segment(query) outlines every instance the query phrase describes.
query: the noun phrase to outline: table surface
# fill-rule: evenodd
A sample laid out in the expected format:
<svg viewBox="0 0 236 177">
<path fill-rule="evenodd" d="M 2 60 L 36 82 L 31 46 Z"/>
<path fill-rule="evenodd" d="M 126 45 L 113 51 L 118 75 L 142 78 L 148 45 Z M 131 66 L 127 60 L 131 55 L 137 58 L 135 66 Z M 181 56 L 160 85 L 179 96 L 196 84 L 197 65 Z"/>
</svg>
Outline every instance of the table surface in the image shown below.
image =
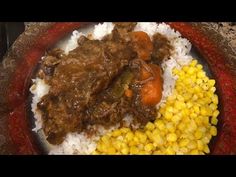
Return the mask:
<svg viewBox="0 0 236 177">
<path fill-rule="evenodd" d="M 236 61 L 236 23 L 234 22 L 224 22 L 212 23 L 208 23 L 202 22 L 203 25 L 206 25 L 206 28 L 209 28 L 209 30 L 212 30 L 219 34 L 223 36 L 224 40 L 224 45 L 228 45 L 231 51 L 232 58 Z M 6 149 L 7 145 L 6 144 L 7 141 L 6 141 L 8 137 L 5 137 L 3 131 L 6 131 L 7 127 L 5 126 L 6 124 L 6 120 L 4 120 L 0 115 L 0 154 L 9 154 L 9 150 Z M 36 23 L 28 23 L 26 27 L 26 30 L 28 25 L 30 26 Z M 2 67 L 1 64 L 0 62 L 0 67 Z M 1 77 L 1 72 L 0 74 L 0 79 Z M 11 39 L 14 40 L 14 38 Z"/>
</svg>

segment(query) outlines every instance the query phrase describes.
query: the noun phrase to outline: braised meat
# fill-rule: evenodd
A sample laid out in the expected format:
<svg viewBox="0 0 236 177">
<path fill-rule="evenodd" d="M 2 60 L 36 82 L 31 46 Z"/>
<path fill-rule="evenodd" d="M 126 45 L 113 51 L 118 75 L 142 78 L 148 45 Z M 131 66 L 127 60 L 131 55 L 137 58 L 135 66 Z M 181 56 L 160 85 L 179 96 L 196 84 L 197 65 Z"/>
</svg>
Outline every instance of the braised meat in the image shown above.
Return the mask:
<svg viewBox="0 0 236 177">
<path fill-rule="evenodd" d="M 132 31 L 137 23 L 115 23 L 115 26 L 111 34 L 106 36 L 101 40 L 90 40 L 83 35 L 78 41 L 78 47 L 70 52 L 67 56 L 60 49 L 55 49 L 47 53 L 43 60 L 39 71 L 38 76 L 46 80 L 50 87 L 49 93 L 43 97 L 41 101 L 37 105 L 42 114 L 43 124 L 43 129 L 48 141 L 53 144 L 61 144 L 68 132 L 78 132 L 85 131 L 88 125 L 101 124 L 107 126 L 113 125 L 121 121 L 126 114 L 131 114 L 143 125 L 149 121 L 154 119 L 156 115 L 156 110 L 154 105 L 144 105 L 140 99 L 140 90 L 144 82 L 140 83 L 140 73 L 142 66 L 137 62 L 140 58 L 138 49 L 134 43 Z M 149 47 L 147 58 L 141 63 L 152 62 L 151 58 L 158 58 L 159 61 L 164 55 L 162 51 L 165 51 L 165 57 L 169 51 L 170 45 L 167 41 L 158 42 L 159 37 L 154 36 L 153 51 Z M 129 87 L 132 91 L 132 96 L 125 95 L 125 91 Z M 145 82 L 151 82 L 151 77 Z M 154 51 L 163 48 L 161 51 Z"/>
</svg>

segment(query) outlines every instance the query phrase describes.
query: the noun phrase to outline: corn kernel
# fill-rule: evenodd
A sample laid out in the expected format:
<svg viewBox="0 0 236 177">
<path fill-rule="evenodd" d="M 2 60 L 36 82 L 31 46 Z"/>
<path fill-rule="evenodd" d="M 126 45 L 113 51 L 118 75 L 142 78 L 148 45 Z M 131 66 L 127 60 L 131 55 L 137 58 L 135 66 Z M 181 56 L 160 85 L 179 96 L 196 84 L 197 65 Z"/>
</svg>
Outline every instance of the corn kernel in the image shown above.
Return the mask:
<svg viewBox="0 0 236 177">
<path fill-rule="evenodd" d="M 158 133 L 157 135 L 153 137 L 153 142 L 157 145 L 162 145 L 164 142 L 162 138 Z"/>
<path fill-rule="evenodd" d="M 133 140 L 131 141 L 130 141 L 128 145 L 131 146 L 135 146 L 139 143 L 138 142 Z"/>
<path fill-rule="evenodd" d="M 125 148 L 121 149 L 121 153 L 125 155 L 127 155 L 129 152 L 129 148 L 127 147 L 123 147 Z"/>
<path fill-rule="evenodd" d="M 110 143 L 109 138 L 108 136 L 103 136 L 101 139 L 104 144 L 109 144 Z"/>
<path fill-rule="evenodd" d="M 172 121 L 175 123 L 178 123 L 180 121 L 181 117 L 177 115 L 175 115 L 172 117 Z"/>
<path fill-rule="evenodd" d="M 213 103 L 212 102 L 209 106 L 213 112 L 214 111 L 217 109 L 217 105 Z"/>
<path fill-rule="evenodd" d="M 206 136 L 210 141 L 212 137 L 211 133 L 206 133 L 205 137 Z"/>
<path fill-rule="evenodd" d="M 195 59 L 191 61 L 190 66 L 194 67 L 194 65 L 195 67 L 197 63 L 197 59 L 196 61 Z"/>
<path fill-rule="evenodd" d="M 200 112 L 199 106 L 195 105 L 194 104 L 193 109 L 196 114 L 199 114 Z"/>
<path fill-rule="evenodd" d="M 215 87 L 211 87 L 209 90 L 213 93 L 217 90 L 216 89 Z"/>
<path fill-rule="evenodd" d="M 157 118 L 161 118 L 161 113 L 159 111 L 157 114 Z"/>
<path fill-rule="evenodd" d="M 200 71 L 197 73 L 197 77 L 200 78 L 204 78 L 205 76 L 205 72 L 204 71 Z"/>
<path fill-rule="evenodd" d="M 189 128 L 190 132 L 195 131 L 197 129 L 197 125 L 195 121 L 191 120 L 190 125 L 189 123 Z"/>
<path fill-rule="evenodd" d="M 117 137 L 116 140 L 123 141 L 124 139 L 124 137 L 120 135 L 120 136 Z"/>
<path fill-rule="evenodd" d="M 182 69 L 183 71 L 187 72 L 188 68 L 188 66 L 183 66 Z"/>
<path fill-rule="evenodd" d="M 203 98 L 204 96 L 205 95 L 201 92 L 200 92 L 196 95 L 200 98 Z"/>
<path fill-rule="evenodd" d="M 202 126 L 201 126 L 197 129 L 199 130 L 203 133 L 207 132 L 206 131 L 206 127 Z"/>
<path fill-rule="evenodd" d="M 165 111 L 162 106 L 159 110 L 159 113 L 162 115 L 164 115 Z"/>
<path fill-rule="evenodd" d="M 203 83 L 202 79 L 196 79 L 196 84 L 201 85 Z"/>
<path fill-rule="evenodd" d="M 180 70 L 178 74 L 179 77 L 183 77 L 185 74 L 183 70 Z"/>
<path fill-rule="evenodd" d="M 214 95 L 212 99 L 212 101 L 214 104 L 218 104 L 219 100 L 218 102 L 218 96 L 216 95 Z"/>
<path fill-rule="evenodd" d="M 152 151 L 154 148 L 153 144 L 149 143 L 148 145 L 147 143 L 144 147 L 144 150 L 148 152 Z"/>
<path fill-rule="evenodd" d="M 133 139 L 134 135 L 132 132 L 128 132 L 125 137 L 127 141 L 131 141 Z"/>
<path fill-rule="evenodd" d="M 97 145 L 97 150 L 102 152 L 103 148 L 102 147 L 102 143 L 99 142 Z"/>
<path fill-rule="evenodd" d="M 183 109 L 185 117 L 186 115 L 187 117 L 190 113 L 189 109 L 185 108 L 187 109 Z"/>
<path fill-rule="evenodd" d="M 203 80 L 203 82 L 207 83 L 209 79 L 208 80 L 208 76 L 207 78 L 206 75 L 202 78 Z M 205 73 L 205 72 L 204 71 L 204 73 Z"/>
<path fill-rule="evenodd" d="M 203 90 L 207 91 L 209 88 L 208 84 L 203 84 L 202 86 Z"/>
<path fill-rule="evenodd" d="M 203 124 L 206 126 L 208 126 L 209 122 L 209 117 L 204 116 L 203 119 Z"/>
<path fill-rule="evenodd" d="M 152 132 L 148 130 L 146 131 L 145 132 L 145 133 L 150 140 L 152 140 Z"/>
<path fill-rule="evenodd" d="M 177 100 L 174 104 L 175 109 L 179 110 L 182 109 L 182 102 L 178 101 Z"/>
<path fill-rule="evenodd" d="M 201 140 L 206 144 L 208 144 L 210 141 L 211 140 L 207 137 L 205 137 Z"/>
<path fill-rule="evenodd" d="M 202 135 L 202 131 L 198 130 L 197 130 L 194 135 L 196 139 L 201 139 L 203 134 Z"/>
<path fill-rule="evenodd" d="M 165 116 L 164 114 L 165 119 L 170 120 L 171 120 L 171 119 L 173 115 L 171 112 L 165 112 Z"/>
<path fill-rule="evenodd" d="M 169 155 L 175 155 L 175 154 L 174 150 L 170 147 L 169 146 L 166 150 L 166 154 Z"/>
<path fill-rule="evenodd" d="M 184 97 L 178 94 L 177 96 L 177 100 L 181 101 L 182 103 L 184 101 Z"/>
<path fill-rule="evenodd" d="M 175 132 L 175 128 L 172 122 L 168 122 L 170 123 L 167 123 L 166 127 L 169 132 L 174 133 Z"/>
<path fill-rule="evenodd" d="M 151 130 L 152 131 L 155 127 L 155 125 L 153 123 L 149 122 L 148 122 L 145 127 L 147 130 Z"/>
<path fill-rule="evenodd" d="M 193 149 L 195 150 L 190 151 L 190 155 L 198 155 L 199 153 L 198 149 Z"/>
<path fill-rule="evenodd" d="M 191 112 L 190 117 L 193 119 L 197 118 L 197 114 L 196 113 L 192 113 Z"/>
<path fill-rule="evenodd" d="M 92 152 L 92 155 L 98 155 L 99 153 L 99 152 L 95 150 L 95 151 Z"/>
<path fill-rule="evenodd" d="M 121 148 L 122 143 L 121 145 L 122 142 L 118 140 L 118 141 L 113 142 L 113 145 L 115 149 L 119 151 Z"/>
<path fill-rule="evenodd" d="M 195 72 L 195 68 L 193 67 L 189 67 L 187 71 L 187 73 L 191 75 Z"/>
<path fill-rule="evenodd" d="M 207 111 L 205 107 L 201 107 L 200 109 L 200 113 L 202 116 L 206 116 L 207 115 Z"/>
<path fill-rule="evenodd" d="M 171 133 L 167 135 L 167 141 L 171 142 L 175 142 L 177 139 L 177 137 L 175 133 Z"/>
<path fill-rule="evenodd" d="M 197 143 L 197 147 L 199 151 L 202 151 L 204 148 L 203 142 L 200 140 L 198 140 Z"/>
<path fill-rule="evenodd" d="M 209 86 L 213 87 L 215 84 L 215 80 L 213 79 L 209 79 L 208 84 L 209 82 Z"/>
<path fill-rule="evenodd" d="M 184 147 L 180 148 L 180 151 L 185 154 L 189 153 L 188 152 L 188 148 Z"/>
<path fill-rule="evenodd" d="M 136 146 L 131 146 L 130 149 L 130 153 L 133 154 L 138 154 L 139 150 Z"/>
<path fill-rule="evenodd" d="M 179 70 L 176 68 L 175 67 L 172 71 L 173 74 L 175 75 L 179 73 Z"/>
<path fill-rule="evenodd" d="M 139 137 L 143 132 L 142 131 L 138 129 L 138 131 L 137 129 L 134 133 L 135 137 L 139 138 Z"/>
<path fill-rule="evenodd" d="M 154 123 L 156 127 L 160 130 L 164 130 L 165 128 L 165 126 L 162 120 L 156 120 L 158 121 L 154 121 L 156 122 Z"/>
<path fill-rule="evenodd" d="M 166 106 L 166 111 L 172 113 L 174 113 L 174 111 L 173 107 L 169 106 Z"/>
<path fill-rule="evenodd" d="M 217 134 L 217 130 L 215 126 L 211 126 L 210 130 L 210 134 L 213 136 L 216 136 Z"/>
<path fill-rule="evenodd" d="M 187 92 L 188 93 L 184 93 L 183 95 L 184 99 L 184 101 L 188 101 L 192 96 L 191 94 Z M 187 105 L 186 104 L 186 106 L 187 106 Z"/>
<path fill-rule="evenodd" d="M 195 101 L 199 98 L 198 97 L 195 93 L 192 98 L 193 101 Z"/>
<path fill-rule="evenodd" d="M 182 122 L 178 124 L 177 128 L 181 131 L 183 131 L 184 130 L 186 126 L 185 123 Z"/>
<path fill-rule="evenodd" d="M 187 116 L 183 117 L 182 116 L 182 121 L 185 123 L 189 123 L 190 122 L 190 118 Z"/>
<path fill-rule="evenodd" d="M 121 131 L 119 130 L 115 130 L 112 132 L 112 136 L 117 137 L 121 135 Z"/>
<path fill-rule="evenodd" d="M 171 144 L 172 148 L 175 152 L 179 151 L 179 146 L 177 142 L 175 142 Z"/>
<path fill-rule="evenodd" d="M 107 148 L 107 153 L 110 154 L 115 154 L 116 153 L 116 149 L 115 148 L 110 146 L 110 147 Z"/>
<path fill-rule="evenodd" d="M 197 64 L 196 67 L 198 70 L 202 70 L 203 66 L 201 64 Z"/>
<path fill-rule="evenodd" d="M 187 146 L 187 148 L 192 150 L 193 149 L 197 148 L 197 143 L 194 141 L 190 141 Z"/>
<path fill-rule="evenodd" d="M 211 122 L 213 125 L 217 125 L 218 121 L 219 120 L 215 117 L 212 117 Z"/>
<path fill-rule="evenodd" d="M 186 104 L 188 109 L 189 108 L 190 108 L 194 105 L 190 102 L 189 102 Z"/>
<path fill-rule="evenodd" d="M 134 136 L 133 141 L 137 143 L 135 144 L 139 144 L 139 138 L 136 136 Z"/>
<path fill-rule="evenodd" d="M 201 126 L 202 124 L 202 118 L 199 116 L 195 118 L 195 123 L 196 121 L 197 126 Z"/>
<path fill-rule="evenodd" d="M 208 154 L 210 151 L 208 145 L 206 145 L 205 144 L 204 149 L 203 151 Z"/>
<path fill-rule="evenodd" d="M 188 139 L 181 139 L 179 143 L 179 144 L 180 147 L 184 147 L 188 145 L 189 141 Z"/>
<path fill-rule="evenodd" d="M 140 143 L 144 143 L 143 144 L 147 141 L 147 135 L 143 133 L 139 135 L 139 136 Z"/>
<path fill-rule="evenodd" d="M 144 145 L 142 144 L 138 144 L 137 146 L 140 152 L 141 151 L 144 149 Z"/>
<path fill-rule="evenodd" d="M 126 133 L 130 131 L 130 129 L 128 128 L 124 128 L 126 127 L 120 129 L 121 133 Z"/>
<path fill-rule="evenodd" d="M 218 114 L 219 116 L 219 111 L 217 110 L 215 110 L 212 115 L 212 117 L 217 118 Z"/>
</svg>

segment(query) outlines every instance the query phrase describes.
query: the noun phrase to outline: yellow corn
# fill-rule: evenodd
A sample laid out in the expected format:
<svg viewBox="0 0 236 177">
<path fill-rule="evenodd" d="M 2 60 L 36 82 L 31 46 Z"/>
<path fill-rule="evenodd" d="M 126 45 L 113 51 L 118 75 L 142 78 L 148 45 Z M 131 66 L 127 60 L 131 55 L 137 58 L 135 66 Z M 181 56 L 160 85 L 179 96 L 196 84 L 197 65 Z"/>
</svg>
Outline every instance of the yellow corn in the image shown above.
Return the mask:
<svg viewBox="0 0 236 177">
<path fill-rule="evenodd" d="M 217 131 L 216 127 L 218 120 L 217 118 L 219 114 L 218 105 L 219 101 L 218 97 L 214 92 L 216 91 L 215 84 L 215 80 L 208 78 L 203 70 L 202 65 L 197 63 L 197 60 L 192 60 L 189 65 L 185 65 L 182 69 L 173 69 L 172 74 L 178 76 L 174 90 L 172 95 L 168 97 L 166 103 L 161 105 L 157 115 L 157 119 L 153 122 L 148 122 L 143 129 L 133 130 L 129 128 L 120 128 L 109 133 L 101 137 L 97 144 L 97 149 L 91 154 L 193 154 L 191 155 L 200 154 L 206 154 L 210 153 L 208 145 L 212 137 L 217 135 Z"/>
<path fill-rule="evenodd" d="M 210 130 L 210 134 L 213 136 L 216 136 L 217 134 L 217 130 L 215 126 L 211 126 Z"/>
<path fill-rule="evenodd" d="M 167 135 L 167 141 L 171 142 L 175 142 L 177 139 L 177 137 L 175 133 L 171 133 Z"/>
</svg>

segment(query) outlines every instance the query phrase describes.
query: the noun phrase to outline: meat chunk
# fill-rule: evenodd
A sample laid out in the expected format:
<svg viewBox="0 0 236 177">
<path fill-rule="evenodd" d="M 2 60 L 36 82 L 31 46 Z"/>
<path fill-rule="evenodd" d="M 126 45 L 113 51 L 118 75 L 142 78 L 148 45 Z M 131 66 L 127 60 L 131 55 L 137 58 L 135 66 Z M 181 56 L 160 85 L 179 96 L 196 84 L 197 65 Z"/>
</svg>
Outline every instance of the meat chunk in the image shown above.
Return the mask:
<svg viewBox="0 0 236 177">
<path fill-rule="evenodd" d="M 136 54 L 133 50 L 131 44 L 112 40 L 103 41 L 93 40 L 84 40 L 81 45 L 62 58 L 54 70 L 49 83 L 51 87 L 49 94 L 45 95 L 42 100 L 38 105 L 38 107 L 43 113 L 43 128 L 45 133 L 48 137 L 48 141 L 54 144 L 60 143 L 63 141 L 63 137 L 69 132 L 79 131 L 85 128 L 86 122 L 88 122 L 86 114 L 86 110 L 96 99 L 96 95 L 103 90 L 105 90 L 116 76 L 123 70 L 124 66 L 128 66 L 129 61 L 135 58 Z M 55 60 L 55 56 L 47 56 L 47 60 L 45 64 Z"/>
<path fill-rule="evenodd" d="M 173 49 L 173 48 L 170 43 L 168 39 L 164 36 L 159 33 L 157 33 L 153 35 L 153 46 L 154 50 L 153 48 L 152 58 L 154 62 L 159 64 L 161 63 L 163 59 L 167 59 L 171 54 L 171 52 Z"/>
<path fill-rule="evenodd" d="M 49 93 L 43 97 L 36 107 L 42 112 L 43 129 L 48 141 L 52 144 L 59 144 L 63 142 L 64 138 L 68 132 L 80 132 L 85 130 L 89 125 L 100 124 L 106 126 L 113 125 L 120 122 L 126 114 L 130 114 L 134 116 L 135 120 L 143 125 L 150 121 L 154 120 L 156 116 L 156 110 L 154 105 L 143 105 L 140 96 L 140 89 L 144 86 L 141 84 L 145 80 L 140 80 L 140 74 L 141 68 L 149 63 L 156 63 L 169 56 L 171 51 L 171 46 L 166 38 L 159 34 L 155 34 L 152 41 L 146 33 L 142 32 L 135 33 L 136 35 L 132 32 L 136 24 L 128 22 L 124 23 L 116 23 L 112 33 L 106 36 L 101 40 L 91 40 L 82 35 L 78 40 L 78 47 L 71 51 L 66 55 L 60 49 L 55 49 L 47 53 L 42 62 L 39 74 L 41 78 L 45 79 L 50 86 Z M 128 86 L 132 92 L 132 96 L 127 98 L 124 93 Z M 146 81 L 150 81 L 151 77 L 147 77 Z"/>
</svg>

